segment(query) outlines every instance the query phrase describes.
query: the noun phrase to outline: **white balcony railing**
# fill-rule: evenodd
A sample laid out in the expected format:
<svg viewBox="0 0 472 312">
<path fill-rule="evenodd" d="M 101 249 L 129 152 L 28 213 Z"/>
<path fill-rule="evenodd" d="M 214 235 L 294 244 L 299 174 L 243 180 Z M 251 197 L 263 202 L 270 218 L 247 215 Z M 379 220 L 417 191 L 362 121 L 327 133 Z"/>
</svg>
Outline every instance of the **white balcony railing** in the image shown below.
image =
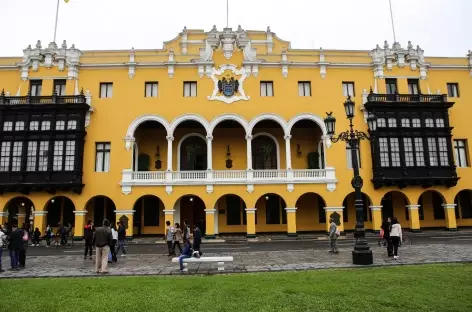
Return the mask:
<svg viewBox="0 0 472 312">
<path fill-rule="evenodd" d="M 197 184 L 205 185 L 212 184 L 256 184 L 311 183 L 336 183 L 335 168 L 326 168 L 327 169 L 283 170 L 227 170 L 205 171 L 178 171 L 170 172 L 162 171 L 134 172 L 130 170 L 123 170 L 122 185 L 132 186 L 135 185 L 174 185 Z"/>
</svg>

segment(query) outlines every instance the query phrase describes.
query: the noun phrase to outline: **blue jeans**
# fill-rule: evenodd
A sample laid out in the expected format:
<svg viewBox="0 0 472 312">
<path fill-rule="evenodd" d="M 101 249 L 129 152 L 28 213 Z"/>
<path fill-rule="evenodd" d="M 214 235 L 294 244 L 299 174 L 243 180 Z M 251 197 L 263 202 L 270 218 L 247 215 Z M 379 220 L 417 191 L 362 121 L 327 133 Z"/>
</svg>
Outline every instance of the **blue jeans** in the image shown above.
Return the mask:
<svg viewBox="0 0 472 312">
<path fill-rule="evenodd" d="M 125 241 L 123 240 L 118 240 L 118 247 L 116 253 L 117 256 L 119 254 L 117 253 L 121 250 L 119 249 L 122 249 L 122 253 L 125 254 L 126 254 L 125 245 Z"/>
<path fill-rule="evenodd" d="M 19 250 L 10 250 L 11 266 L 12 269 L 16 269 L 18 267 L 19 261 Z"/>
<path fill-rule="evenodd" d="M 179 258 L 180 270 L 183 270 L 184 269 L 183 264 L 183 260 L 187 258 L 190 258 L 190 256 L 186 255 L 180 255 Z"/>
</svg>

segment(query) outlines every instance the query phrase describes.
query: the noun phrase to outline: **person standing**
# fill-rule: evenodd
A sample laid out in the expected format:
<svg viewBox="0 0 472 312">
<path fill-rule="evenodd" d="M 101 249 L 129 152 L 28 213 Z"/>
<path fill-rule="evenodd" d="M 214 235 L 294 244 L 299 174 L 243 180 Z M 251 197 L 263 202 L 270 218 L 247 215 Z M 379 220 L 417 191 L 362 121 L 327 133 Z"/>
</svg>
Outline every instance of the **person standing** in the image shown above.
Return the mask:
<svg viewBox="0 0 472 312">
<path fill-rule="evenodd" d="M 6 246 L 7 242 L 7 235 L 5 234 L 3 229 L 1 225 L 0 226 L 0 273 L 5 271 L 2 268 L 2 258 L 3 250 Z"/>
<path fill-rule="evenodd" d="M 36 227 L 34 233 L 33 232 L 32 246 L 37 246 L 35 247 L 39 246 L 41 233 L 39 230 L 40 229 Z"/>
<path fill-rule="evenodd" d="M 393 254 L 394 260 L 398 260 L 399 259 L 398 254 L 398 247 L 401 245 L 402 241 L 402 231 L 401 226 L 396 217 L 391 218 L 391 225 L 390 236 L 393 246 Z"/>
<path fill-rule="evenodd" d="M 22 230 L 18 229 L 16 224 L 12 225 L 12 230 L 10 234 L 9 244 L 8 246 L 10 255 L 11 265 L 11 270 L 16 271 L 14 270 L 18 270 L 20 249 L 24 248 L 23 243 L 23 235 Z"/>
<path fill-rule="evenodd" d="M 118 231 L 116 231 L 114 226 L 113 225 L 111 229 L 112 233 L 112 244 L 110 248 L 111 254 L 111 258 L 112 262 L 116 262 L 117 260 L 116 252 L 115 247 L 118 241 Z"/>
<path fill-rule="evenodd" d="M 202 237 L 202 234 L 198 222 L 195 226 L 194 237 L 193 247 L 194 251 L 198 251 L 198 252 L 201 257 L 202 253 L 200 250 L 201 241 Z"/>
<path fill-rule="evenodd" d="M 175 252 L 173 248 L 173 241 L 174 237 L 173 228 L 171 225 L 170 221 L 166 221 L 166 234 L 165 232 L 167 244 L 169 253 L 168 256 L 174 256 L 175 254 Z"/>
<path fill-rule="evenodd" d="M 391 220 L 390 218 L 386 218 L 382 224 L 381 228 L 383 232 L 383 237 L 385 241 L 387 244 L 387 252 L 389 257 L 392 257 L 393 255 L 393 249 L 392 242 L 390 236 L 390 232 Z"/>
<path fill-rule="evenodd" d="M 184 221 L 183 228 L 184 226 L 183 231 L 183 238 L 185 242 L 185 238 L 186 239 L 190 241 L 190 229 L 188 225 L 188 220 L 185 219 Z"/>
<path fill-rule="evenodd" d="M 89 258 L 91 261 L 92 257 L 93 235 L 93 231 L 94 229 L 91 220 L 88 220 L 87 225 L 85 225 L 84 229 L 85 249 L 84 256 L 84 260 L 87 259 L 87 255 L 89 252 Z"/>
<path fill-rule="evenodd" d="M 110 247 L 112 243 L 112 235 L 111 231 L 109 227 L 110 223 L 107 219 L 104 219 L 102 227 L 97 228 L 94 234 L 93 243 L 96 248 L 96 256 L 95 273 L 108 273 L 108 255 L 110 251 Z"/>
<path fill-rule="evenodd" d="M 339 252 L 337 244 L 337 239 L 340 233 L 339 232 L 337 228 L 337 226 L 333 219 L 330 219 L 329 237 L 330 247 L 330 252 L 338 253 Z"/>
<path fill-rule="evenodd" d="M 118 227 L 118 248 L 116 252 L 116 256 L 117 255 L 121 248 L 122 250 L 122 256 L 126 256 L 127 253 L 125 249 L 126 230 L 124 225 L 121 221 L 117 223 Z"/>
<path fill-rule="evenodd" d="M 46 247 L 49 248 L 51 243 L 51 237 L 53 237 L 53 231 L 50 225 L 48 223 L 45 233 L 46 244 L 47 243 Z"/>
<path fill-rule="evenodd" d="M 182 253 L 182 249 L 180 243 L 182 240 L 182 231 L 180 228 L 180 224 L 178 223 L 175 224 L 174 236 L 174 240 L 172 248 L 174 250 L 174 254 L 176 249 L 175 250 L 176 245 L 179 249 L 181 255 Z"/>
<path fill-rule="evenodd" d="M 19 264 L 19 268 L 21 269 L 25 268 L 26 256 L 26 251 L 28 246 L 29 238 L 27 227 L 24 223 L 23 226 L 21 230 L 20 230 L 22 234 L 22 242 L 21 246 L 19 250 L 19 256 L 18 260 Z"/>
</svg>

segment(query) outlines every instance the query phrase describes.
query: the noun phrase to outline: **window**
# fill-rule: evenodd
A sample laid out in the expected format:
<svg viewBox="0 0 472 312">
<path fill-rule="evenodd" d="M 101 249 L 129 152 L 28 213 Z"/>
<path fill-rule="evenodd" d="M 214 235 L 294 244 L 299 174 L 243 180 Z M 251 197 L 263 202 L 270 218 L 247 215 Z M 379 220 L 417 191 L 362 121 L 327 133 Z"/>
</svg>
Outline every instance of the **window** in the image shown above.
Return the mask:
<svg viewBox="0 0 472 312">
<path fill-rule="evenodd" d="M 64 130 L 65 128 L 65 121 L 61 120 L 57 121 L 56 122 L 56 130 Z"/>
<path fill-rule="evenodd" d="M 157 97 L 158 95 L 158 82 L 146 82 L 145 85 L 145 97 L 149 98 L 150 97 Z"/>
<path fill-rule="evenodd" d="M 388 139 L 386 138 L 379 138 L 380 156 L 381 163 L 381 167 L 389 167 L 390 165 L 389 157 L 388 144 Z"/>
<path fill-rule="evenodd" d="M 53 170 L 56 171 L 62 171 L 63 163 L 63 150 L 64 142 L 62 141 L 55 141 L 54 144 L 54 151 L 53 166 Z"/>
<path fill-rule="evenodd" d="M 448 96 L 451 97 L 459 97 L 459 90 L 458 83 L 447 83 Z"/>
<path fill-rule="evenodd" d="M 77 128 L 77 121 L 75 120 L 69 120 L 67 124 L 67 130 L 76 130 Z"/>
<path fill-rule="evenodd" d="M 96 146 L 96 172 L 109 172 L 110 170 L 110 143 L 97 143 Z"/>
<path fill-rule="evenodd" d="M 49 121 L 43 121 L 41 124 L 41 129 L 42 131 L 46 131 L 50 130 L 50 128 L 51 122 Z"/>
<path fill-rule="evenodd" d="M 434 122 L 432 118 L 429 118 L 425 119 L 425 126 L 429 128 L 433 128 L 434 126 Z"/>
<path fill-rule="evenodd" d="M 184 82 L 184 97 L 196 97 L 197 95 L 197 82 Z"/>
<path fill-rule="evenodd" d="M 397 92 L 397 80 L 395 77 L 394 79 L 390 78 L 391 79 L 385 79 L 386 83 L 386 90 L 387 94 L 396 94 Z"/>
<path fill-rule="evenodd" d="M 30 89 L 29 91 L 31 96 L 41 96 L 42 86 L 42 80 L 30 80 Z"/>
<path fill-rule="evenodd" d="M 438 159 L 437 152 L 436 139 L 434 138 L 429 138 L 427 139 L 428 145 L 429 158 L 430 166 L 438 166 Z"/>
<path fill-rule="evenodd" d="M 406 118 L 402 118 L 401 121 L 401 123 L 402 127 L 409 128 L 411 126 L 410 123 L 410 119 Z"/>
<path fill-rule="evenodd" d="M 348 144 L 346 147 L 346 151 L 347 163 L 348 169 L 353 169 L 352 156 L 352 149 Z M 358 167 L 361 168 L 361 164 L 360 151 L 361 150 L 357 149 L 356 150 L 357 157 Z"/>
<path fill-rule="evenodd" d="M 467 146 L 467 140 L 454 140 L 454 150 L 456 165 L 458 167 L 468 167 Z"/>
<path fill-rule="evenodd" d="M 414 143 L 416 163 L 416 166 L 421 167 L 425 166 L 424 154 L 424 150 L 423 139 L 421 138 L 414 138 Z"/>
<path fill-rule="evenodd" d="M 55 79 L 54 82 L 54 92 L 55 92 L 57 96 L 62 96 L 66 95 L 66 80 L 64 79 Z"/>
<path fill-rule="evenodd" d="M 298 82 L 299 97 L 300 96 L 306 97 L 311 96 L 311 82 Z"/>
<path fill-rule="evenodd" d="M 11 121 L 5 121 L 3 127 L 3 131 L 12 131 L 13 129 L 13 122 Z"/>
<path fill-rule="evenodd" d="M 74 167 L 75 161 L 75 141 L 67 141 L 66 144 L 65 164 L 65 166 L 64 170 L 67 171 L 73 171 L 75 166 Z"/>
<path fill-rule="evenodd" d="M 0 172 L 4 172 L 9 171 L 10 160 L 11 142 L 2 142 L 1 148 L 0 159 Z"/>
<path fill-rule="evenodd" d="M 413 118 L 412 120 L 412 124 L 414 128 L 420 128 L 421 126 L 421 120 L 418 118 Z"/>
<path fill-rule="evenodd" d="M 447 145 L 447 139 L 445 138 L 438 138 L 439 156 L 439 161 L 441 166 L 449 166 L 448 150 Z"/>
<path fill-rule="evenodd" d="M 24 129 L 24 125 L 26 124 L 22 121 L 17 121 L 15 124 L 15 131 L 23 131 Z"/>
<path fill-rule="evenodd" d="M 16 172 L 20 171 L 21 169 L 21 161 L 23 142 L 14 142 L 13 146 L 12 161 L 12 167 L 11 171 Z"/>
<path fill-rule="evenodd" d="M 49 141 L 41 141 L 40 143 L 38 165 L 38 171 L 47 171 L 48 165 Z"/>
<path fill-rule="evenodd" d="M 400 157 L 399 142 L 398 138 L 390 138 L 390 150 L 391 166 L 394 167 L 399 167 L 401 166 Z"/>
<path fill-rule="evenodd" d="M 112 96 L 113 83 L 100 83 L 100 98 L 111 98 Z"/>
<path fill-rule="evenodd" d="M 345 97 L 349 96 L 354 97 L 355 95 L 354 82 L 344 82 L 342 83 L 343 91 L 343 96 Z"/>
<path fill-rule="evenodd" d="M 31 121 L 30 124 L 30 130 L 33 131 L 38 131 L 39 129 L 39 121 Z"/>
<path fill-rule="evenodd" d="M 414 157 L 412 139 L 410 138 L 403 138 L 404 150 L 405 165 L 408 167 L 413 167 L 414 165 Z"/>
<path fill-rule="evenodd" d="M 420 93 L 419 84 L 419 83 L 418 79 L 408 79 L 408 86 L 409 94 L 412 95 L 416 95 Z"/>
<path fill-rule="evenodd" d="M 436 127 L 440 128 L 444 128 L 445 127 L 445 123 L 443 118 L 436 118 Z"/>
<path fill-rule="evenodd" d="M 260 82 L 260 88 L 261 96 L 264 97 L 274 97 L 273 82 L 271 81 Z"/>
<path fill-rule="evenodd" d="M 31 142 L 28 142 L 27 159 L 27 166 L 26 170 L 29 171 L 34 171 L 36 170 L 37 152 L 37 142 L 33 141 L 29 141 Z"/>
<path fill-rule="evenodd" d="M 395 118 L 389 118 L 388 121 L 388 126 L 389 128 L 393 128 L 397 127 L 397 123 Z"/>
<path fill-rule="evenodd" d="M 386 127 L 386 122 L 385 118 L 378 118 L 377 122 L 377 126 L 381 128 Z"/>
</svg>

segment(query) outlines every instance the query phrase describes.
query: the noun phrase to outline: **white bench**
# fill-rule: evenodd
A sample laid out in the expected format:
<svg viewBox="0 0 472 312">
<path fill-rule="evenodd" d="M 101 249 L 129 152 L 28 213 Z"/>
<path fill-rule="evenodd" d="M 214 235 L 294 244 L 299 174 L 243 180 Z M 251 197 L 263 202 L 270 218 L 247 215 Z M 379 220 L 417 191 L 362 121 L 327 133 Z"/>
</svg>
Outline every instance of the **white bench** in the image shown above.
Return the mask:
<svg viewBox="0 0 472 312">
<path fill-rule="evenodd" d="M 184 272 L 188 272 L 188 266 L 187 268 L 188 263 L 192 263 L 213 262 L 217 262 L 218 267 L 218 271 L 224 271 L 224 263 L 227 262 L 233 262 L 234 260 L 232 256 L 216 256 L 214 257 L 203 257 L 197 258 L 191 257 L 193 258 L 187 258 L 183 260 Z M 172 259 L 173 264 L 174 263 L 179 263 L 179 257 L 176 257 Z"/>
</svg>

